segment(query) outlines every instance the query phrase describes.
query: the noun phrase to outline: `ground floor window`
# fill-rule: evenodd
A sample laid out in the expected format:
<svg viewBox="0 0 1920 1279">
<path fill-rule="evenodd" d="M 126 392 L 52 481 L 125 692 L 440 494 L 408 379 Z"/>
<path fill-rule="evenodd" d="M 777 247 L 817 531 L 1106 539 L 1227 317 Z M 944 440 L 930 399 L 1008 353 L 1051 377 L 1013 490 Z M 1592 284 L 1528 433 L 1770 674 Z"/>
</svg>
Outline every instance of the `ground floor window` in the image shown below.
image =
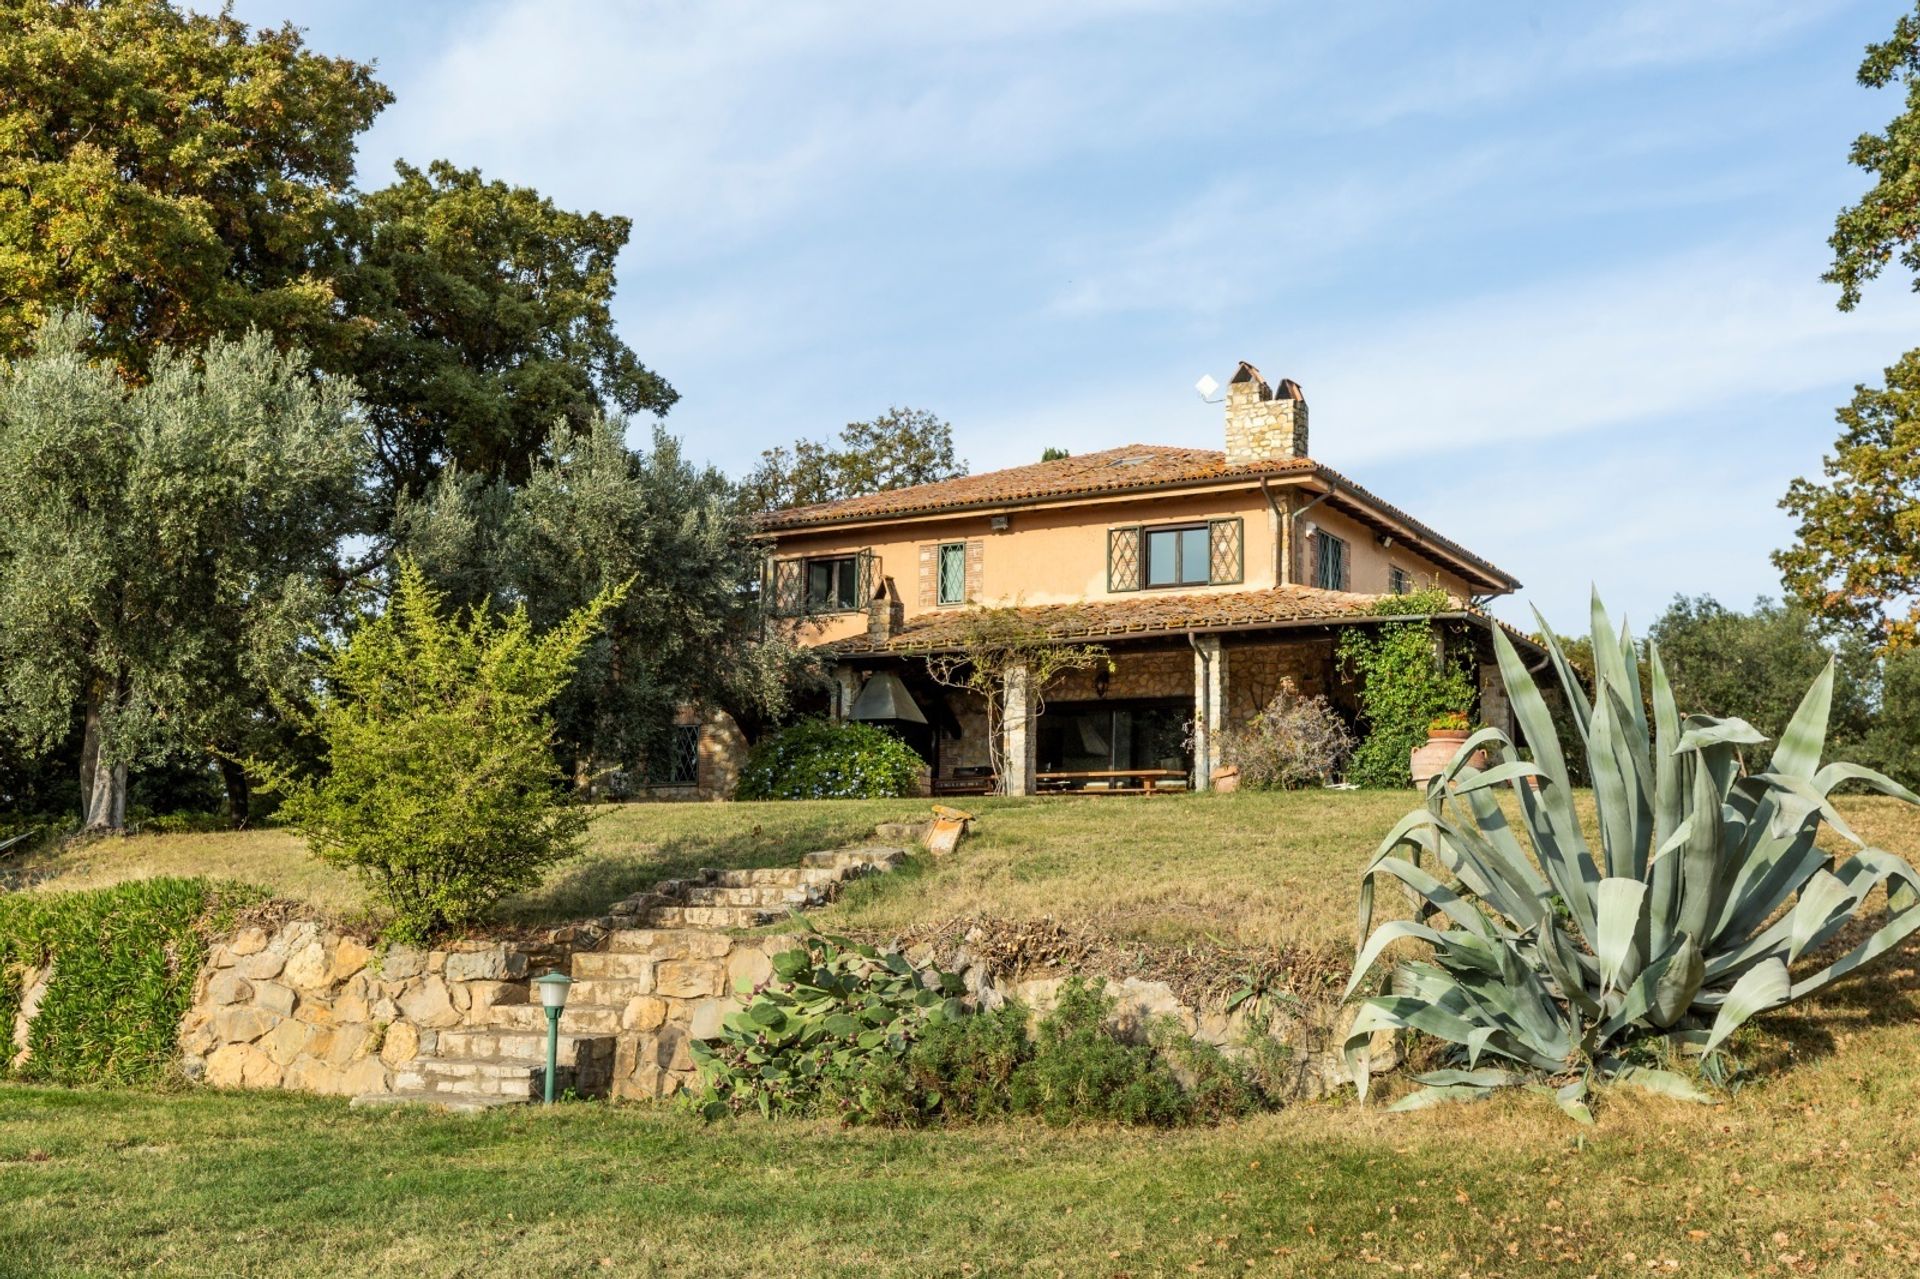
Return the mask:
<svg viewBox="0 0 1920 1279">
<path fill-rule="evenodd" d="M 650 786 L 693 786 L 698 784 L 699 734 L 698 725 L 673 725 L 665 742 L 665 751 L 656 761 L 650 751 L 644 772 L 646 784 Z"/>
<path fill-rule="evenodd" d="M 1181 698 L 1155 701 L 1048 703 L 1038 721 L 1037 764 L 1040 772 L 1066 772 L 1147 769 L 1191 770 L 1191 755 L 1187 740 L 1193 705 Z"/>
</svg>

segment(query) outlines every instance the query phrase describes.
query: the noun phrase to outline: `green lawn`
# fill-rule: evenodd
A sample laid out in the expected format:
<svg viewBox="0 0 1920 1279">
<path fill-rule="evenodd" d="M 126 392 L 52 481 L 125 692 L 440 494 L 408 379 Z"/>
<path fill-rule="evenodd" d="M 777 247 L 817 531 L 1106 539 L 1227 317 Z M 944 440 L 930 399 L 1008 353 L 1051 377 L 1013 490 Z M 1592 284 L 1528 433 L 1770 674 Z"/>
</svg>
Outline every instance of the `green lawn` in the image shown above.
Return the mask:
<svg viewBox="0 0 1920 1279">
<path fill-rule="evenodd" d="M 1885 964 L 1762 1021 L 1739 1045 L 1754 1081 L 1712 1110 L 1630 1096 L 1604 1098 L 1591 1131 L 1532 1096 L 1399 1117 L 1345 1103 L 1305 1105 L 1230 1128 L 1172 1133 L 1049 1129 L 1026 1123 L 916 1134 L 749 1121 L 707 1128 L 681 1111 L 593 1104 L 470 1119 L 352 1111 L 336 1101 L 272 1094 L 73 1092 L 0 1086 L 0 1277 L 82 1273 L 305 1275 L 817 1274 L 890 1275 L 1416 1274 L 1426 1276 L 1915 1274 L 1920 1259 L 1920 944 L 1912 940 Z M 975 913 L 1029 919 L 1047 915 L 1133 938 L 1350 947 L 1355 871 L 1410 794 L 1303 795 L 981 803 L 978 833 L 957 855 L 858 885 L 821 922 L 887 931 Z M 916 807 L 897 803 L 637 806 L 608 810 L 595 825 L 591 850 L 510 913 L 531 920 L 580 913 L 658 877 L 704 864 L 781 864 Z M 357 906 L 354 885 L 316 866 L 289 834 L 140 838 L 94 845 L 36 863 L 53 888 L 154 873 L 227 873 L 344 910 Z M 1891 802 L 1847 800 L 1846 813 L 1869 839 L 1912 857 L 1920 850 L 1920 822 Z"/>
<path fill-rule="evenodd" d="M 1760 1078 L 1716 1109 L 1626 1095 L 1604 1098 L 1596 1129 L 1579 1129 L 1546 1101 L 1528 1096 L 1402 1116 L 1345 1104 L 1306 1105 L 1229 1128 L 1168 1133 L 1099 1129 L 1054 1131 L 1030 1122 L 909 1134 L 748 1120 L 707 1127 L 681 1110 L 584 1104 L 476 1118 L 352 1111 L 341 1102 L 282 1094 L 79 1092 L 0 1086 L 0 1275 L 121 1274 L 307 1276 L 623 1275 L 1132 1276 L 1188 1274 L 1566 1276 L 1913 1275 L 1920 1261 L 1920 950 L 1911 945 L 1873 978 L 1840 984 L 1820 1001 L 1770 1016 L 1746 1047 Z"/>
</svg>

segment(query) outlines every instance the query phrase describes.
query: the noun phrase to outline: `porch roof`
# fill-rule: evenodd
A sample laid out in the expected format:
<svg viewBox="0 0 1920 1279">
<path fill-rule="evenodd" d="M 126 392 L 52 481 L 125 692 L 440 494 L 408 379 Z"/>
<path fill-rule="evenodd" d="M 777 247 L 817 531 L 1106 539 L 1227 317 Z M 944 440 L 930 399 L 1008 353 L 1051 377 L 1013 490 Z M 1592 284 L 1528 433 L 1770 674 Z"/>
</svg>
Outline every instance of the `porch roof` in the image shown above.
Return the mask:
<svg viewBox="0 0 1920 1279">
<path fill-rule="evenodd" d="M 1328 625 L 1377 624 L 1395 619 L 1376 610 L 1380 596 L 1289 585 L 1265 589 L 1207 594 L 1145 594 L 1133 598 L 1065 604 L 1020 606 L 1013 611 L 1059 642 L 1100 641 L 1190 632 L 1249 631 Z M 865 633 L 820 645 L 823 651 L 842 656 L 951 652 L 963 646 L 970 609 L 916 615 L 884 639 Z M 1522 649 L 1540 651 L 1530 637 L 1478 610 L 1464 606 L 1437 616 L 1465 620 L 1481 626 L 1499 625 Z"/>
</svg>

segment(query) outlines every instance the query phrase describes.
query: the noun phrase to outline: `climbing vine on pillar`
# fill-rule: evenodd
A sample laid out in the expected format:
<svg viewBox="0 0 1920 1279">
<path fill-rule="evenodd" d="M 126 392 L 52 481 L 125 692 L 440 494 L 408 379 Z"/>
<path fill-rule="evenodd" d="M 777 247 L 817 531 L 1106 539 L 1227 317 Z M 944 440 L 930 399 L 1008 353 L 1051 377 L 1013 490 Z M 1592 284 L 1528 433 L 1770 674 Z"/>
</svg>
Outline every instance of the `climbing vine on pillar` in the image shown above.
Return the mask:
<svg viewBox="0 0 1920 1279">
<path fill-rule="evenodd" d="M 1009 693 L 1013 693 L 1023 717 L 1041 713 L 1044 691 L 1061 673 L 1096 668 L 1115 669 L 1105 646 L 1061 643 L 1052 631 L 1010 607 L 973 609 L 963 616 L 958 643 L 950 651 L 928 655 L 928 670 L 934 681 L 979 695 L 985 705 L 990 759 L 1001 793 L 1012 793 L 1005 740 Z M 1070 620 L 1061 630 L 1073 630 Z"/>
</svg>

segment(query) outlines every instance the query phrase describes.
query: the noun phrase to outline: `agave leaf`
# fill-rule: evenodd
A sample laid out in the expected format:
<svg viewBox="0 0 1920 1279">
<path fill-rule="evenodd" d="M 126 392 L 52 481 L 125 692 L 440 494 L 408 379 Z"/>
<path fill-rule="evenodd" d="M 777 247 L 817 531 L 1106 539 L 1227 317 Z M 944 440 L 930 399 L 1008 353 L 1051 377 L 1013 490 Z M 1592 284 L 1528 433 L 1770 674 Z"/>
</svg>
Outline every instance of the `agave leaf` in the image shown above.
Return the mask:
<svg viewBox="0 0 1920 1279">
<path fill-rule="evenodd" d="M 1447 937 L 1438 931 L 1412 920 L 1395 920 L 1384 924 L 1372 934 L 1360 950 L 1356 959 L 1353 973 L 1342 997 L 1342 1002 L 1350 999 L 1386 948 L 1394 942 L 1406 938 L 1413 938 L 1429 942 L 1437 947 L 1445 947 L 1448 943 Z"/>
<path fill-rule="evenodd" d="M 1828 726 L 1835 672 L 1835 660 L 1831 658 L 1802 699 L 1774 751 L 1769 767 L 1770 771 L 1806 781 L 1812 780 L 1822 756 Z"/>
<path fill-rule="evenodd" d="M 1785 963 L 1774 957 L 1756 966 L 1743 975 L 1728 993 L 1714 1022 L 1702 1053 L 1710 1053 L 1745 1022 L 1758 1013 L 1785 1003 L 1791 996 L 1791 980 Z"/>
<path fill-rule="evenodd" d="M 1585 843 L 1573 808 L 1565 761 L 1550 713 L 1531 675 L 1504 633 L 1497 628 L 1492 631 L 1494 646 L 1511 707 L 1547 781 L 1538 792 L 1522 786 L 1517 793 L 1538 858 L 1556 886 L 1577 884 L 1591 886 L 1601 877 Z M 1562 891 L 1584 930 L 1592 922 L 1583 895 Z"/>
<path fill-rule="evenodd" d="M 1460 1084 L 1426 1087 L 1409 1094 L 1386 1108 L 1390 1112 L 1409 1112 L 1443 1104 L 1462 1103 L 1483 1100 L 1494 1091 L 1493 1087 Z"/>
<path fill-rule="evenodd" d="M 1654 1094 L 1693 1102 L 1710 1104 L 1714 1099 L 1684 1076 L 1672 1071 L 1630 1065 L 1613 1075 L 1612 1082 L 1617 1085 L 1635 1088 Z"/>
<path fill-rule="evenodd" d="M 1592 710 L 1584 687 L 1566 656 L 1559 639 L 1536 606 L 1533 611 L 1560 682 L 1583 746 L 1587 740 Z"/>
<path fill-rule="evenodd" d="M 1798 999 L 1817 990 L 1886 952 L 1920 928 L 1920 871 L 1888 854 L 1886 864 L 1889 898 L 1894 911 L 1881 926 L 1839 960 L 1793 985 L 1790 992 L 1791 998 Z"/>
<path fill-rule="evenodd" d="M 1603 991 L 1610 991 L 1635 975 L 1634 946 L 1646 897 L 1646 884 L 1636 879 L 1612 877 L 1601 880 L 1596 895 L 1597 928 L 1589 940 L 1598 959 Z"/>
<path fill-rule="evenodd" d="M 1645 737 L 1645 724 L 1639 718 L 1639 686 L 1635 664 L 1629 658 L 1630 639 L 1614 630 L 1596 588 L 1590 594 L 1591 634 L 1597 686 L 1600 690 L 1610 686 L 1623 692 L 1631 691 L 1634 717 L 1625 722 L 1638 728 L 1641 736 Z M 1605 694 L 1596 690 L 1596 716 Z"/>
<path fill-rule="evenodd" d="M 1676 747 L 1677 752 L 1698 751 L 1713 745 L 1747 745 L 1764 744 L 1768 739 L 1742 718 L 1719 718 L 1697 714 L 1687 716 L 1683 723 L 1683 731 Z"/>
<path fill-rule="evenodd" d="M 1720 797 L 1705 760 L 1695 759 L 1688 764 L 1692 777 L 1693 808 L 1688 820 L 1688 835 L 1680 854 L 1680 903 L 1674 930 L 1696 937 L 1706 937 L 1719 912 L 1724 823 Z"/>
<path fill-rule="evenodd" d="M 1685 1013 L 1704 976 L 1704 966 L 1700 963 L 1698 949 L 1683 937 L 1682 943 L 1671 947 L 1647 966 L 1624 992 L 1619 1004 L 1593 1037 L 1594 1048 L 1653 1013 L 1664 997 L 1669 1003 L 1678 1002 L 1678 1010 L 1666 1025 Z"/>
<path fill-rule="evenodd" d="M 1657 954 L 1669 945 L 1679 916 L 1682 869 L 1679 859 L 1667 859 L 1666 854 L 1683 845 L 1692 824 L 1686 814 L 1687 795 L 1681 758 L 1673 751 L 1679 735 L 1679 713 L 1656 641 L 1648 640 L 1651 697 L 1654 709 L 1653 778 L 1653 853 L 1647 870 L 1650 892 L 1648 948 Z"/>
<path fill-rule="evenodd" d="M 1489 939 L 1499 931 L 1483 911 L 1435 877 L 1405 859 L 1388 858 L 1376 864 L 1375 875 L 1388 875 L 1398 880 L 1463 927 Z"/>
<path fill-rule="evenodd" d="M 1454 1086 L 1463 1085 L 1489 1089 L 1519 1085 L 1527 1081 L 1527 1076 L 1523 1073 L 1495 1068 L 1483 1068 L 1472 1070 L 1444 1069 L 1413 1076 L 1414 1082 L 1429 1086 Z"/>
<path fill-rule="evenodd" d="M 1486 839 L 1468 823 L 1455 823 L 1443 816 L 1434 816 L 1436 857 L 1472 892 L 1508 916 L 1524 924 L 1532 922 L 1547 909 L 1548 889 L 1515 841 Z M 1469 807 L 1477 813 L 1483 805 L 1497 805 L 1490 796 L 1477 792 L 1469 797 Z"/>
<path fill-rule="evenodd" d="M 1920 805 L 1920 795 L 1876 770 L 1844 762 L 1835 762 L 1822 767 L 1811 779 L 1812 787 L 1822 795 L 1828 795 L 1838 785 L 1847 781 L 1859 781 L 1880 793 L 1901 799 L 1911 804 Z"/>
<path fill-rule="evenodd" d="M 1791 964 L 1828 934 L 1829 925 L 1836 928 L 1846 920 L 1871 889 L 1871 883 L 1858 891 L 1835 874 L 1822 869 L 1816 871 L 1801 889 L 1794 908 L 1789 916 L 1790 932 L 1787 962 Z"/>
<path fill-rule="evenodd" d="M 1529 1085 L 1531 1089 L 1552 1097 L 1565 1113 L 1584 1125 L 1591 1126 L 1595 1120 L 1587 1104 L 1588 1084 L 1584 1077 L 1575 1080 L 1555 1090 L 1541 1085 Z"/>
<path fill-rule="evenodd" d="M 1515 760 L 1485 770 L 1471 771 L 1466 778 L 1453 784 L 1450 788 L 1455 795 L 1464 794 L 1505 783 L 1509 783 L 1526 776 L 1547 776 L 1539 766 L 1530 762 Z"/>
<path fill-rule="evenodd" d="M 1559 987 L 1561 995 L 1576 1009 L 1588 1016 L 1598 1016 L 1602 1006 L 1588 991 L 1579 954 L 1560 930 L 1556 922 L 1549 916 L 1541 925 L 1536 941 L 1536 948 Z"/>
<path fill-rule="evenodd" d="M 1686 1014 L 1705 979 L 1705 958 L 1700 947 L 1690 935 L 1681 934 L 1670 963 L 1656 979 L 1649 1014 L 1653 1024 L 1663 1028 L 1672 1026 Z"/>
<path fill-rule="evenodd" d="M 1830 802 L 1826 794 L 1814 787 L 1811 782 L 1789 774 L 1765 771 L 1746 779 L 1747 786 L 1768 788 L 1776 807 L 1770 828 L 1776 839 L 1789 839 L 1816 813 L 1840 835 L 1857 845 L 1864 845 L 1865 841 L 1857 835 Z"/>
</svg>

